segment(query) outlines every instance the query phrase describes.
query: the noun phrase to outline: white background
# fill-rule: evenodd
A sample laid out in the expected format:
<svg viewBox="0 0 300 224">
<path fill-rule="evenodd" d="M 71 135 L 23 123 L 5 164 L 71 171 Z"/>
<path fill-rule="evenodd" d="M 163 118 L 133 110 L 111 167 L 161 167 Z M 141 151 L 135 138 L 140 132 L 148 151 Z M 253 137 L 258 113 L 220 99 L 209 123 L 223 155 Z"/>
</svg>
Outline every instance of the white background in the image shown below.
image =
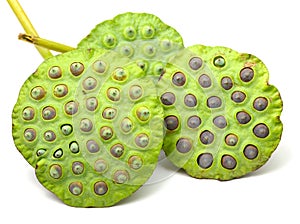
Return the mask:
<svg viewBox="0 0 300 224">
<path fill-rule="evenodd" d="M 154 13 L 166 23 L 176 28 L 183 37 L 186 46 L 200 43 L 213 46 L 218 45 L 230 47 L 238 51 L 251 53 L 262 59 L 270 71 L 270 83 L 275 85 L 280 90 L 284 103 L 284 110 L 281 117 L 284 124 L 284 130 L 281 143 L 267 164 L 257 171 L 243 178 L 225 182 L 213 180 L 198 180 L 179 172 L 162 181 L 144 186 L 132 196 L 113 207 L 86 209 L 69 207 L 58 200 L 37 181 L 33 170 L 15 148 L 11 135 L 11 111 L 17 99 L 21 85 L 43 60 L 33 46 L 17 40 L 17 35 L 23 31 L 5 0 L 0 1 L 0 24 L 1 28 L 0 39 L 0 78 L 0 109 L 1 113 L 0 146 L 0 223 L 101 223 L 231 223 L 300 223 L 300 186 L 299 177 L 300 165 L 299 130 L 300 124 L 298 111 L 300 82 L 300 17 L 298 1 L 287 0 L 281 1 L 276 0 L 270 1 L 257 0 L 245 1 L 224 0 L 202 1 L 183 0 L 179 1 L 153 0 L 120 0 L 98 1 L 86 0 L 82 1 L 52 0 L 19 0 L 24 8 L 41 37 L 75 46 L 97 23 L 128 11 Z"/>
</svg>

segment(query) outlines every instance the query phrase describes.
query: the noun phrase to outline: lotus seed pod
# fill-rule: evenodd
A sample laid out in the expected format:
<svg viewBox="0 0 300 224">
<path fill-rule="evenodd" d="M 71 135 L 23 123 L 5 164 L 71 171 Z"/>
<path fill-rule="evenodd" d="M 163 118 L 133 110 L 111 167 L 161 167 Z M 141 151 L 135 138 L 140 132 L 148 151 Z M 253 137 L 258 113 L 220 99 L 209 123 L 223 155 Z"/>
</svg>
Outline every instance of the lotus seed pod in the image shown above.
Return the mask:
<svg viewBox="0 0 300 224">
<path fill-rule="evenodd" d="M 122 56 L 117 53 L 102 49 L 92 50 L 79 49 L 48 59 L 41 64 L 34 75 L 30 76 L 21 88 L 18 100 L 13 110 L 13 135 L 16 146 L 25 158 L 36 170 L 37 177 L 41 184 L 56 195 L 66 204 L 78 207 L 101 207 L 110 206 L 129 196 L 148 180 L 155 168 L 163 141 L 163 110 L 158 101 L 154 81 L 149 77 L 145 77 L 145 72 L 127 57 Z"/>
<path fill-rule="evenodd" d="M 189 175 L 198 178 L 207 178 L 223 180 L 228 180 L 240 177 L 257 169 L 266 163 L 279 143 L 282 131 L 282 124 L 279 118 L 282 110 L 282 102 L 278 90 L 273 86 L 268 84 L 268 71 L 262 61 L 250 54 L 241 54 L 231 49 L 223 47 L 210 47 L 195 45 L 178 53 L 167 65 L 165 73 L 160 79 L 157 86 L 160 101 L 164 108 L 166 134 L 163 148 L 168 158 L 177 166 L 184 169 Z"/>
<path fill-rule="evenodd" d="M 117 16 L 111 20 L 104 21 L 96 26 L 87 37 L 82 40 L 78 45 L 78 48 L 101 48 L 110 49 L 118 52 L 123 55 L 128 57 L 135 61 L 140 67 L 146 71 L 147 75 L 156 76 L 155 80 L 157 81 L 159 77 L 164 71 L 166 62 L 179 50 L 183 48 L 183 41 L 179 33 L 173 28 L 165 24 L 157 17 L 153 15 L 144 13 L 125 13 Z"/>
</svg>

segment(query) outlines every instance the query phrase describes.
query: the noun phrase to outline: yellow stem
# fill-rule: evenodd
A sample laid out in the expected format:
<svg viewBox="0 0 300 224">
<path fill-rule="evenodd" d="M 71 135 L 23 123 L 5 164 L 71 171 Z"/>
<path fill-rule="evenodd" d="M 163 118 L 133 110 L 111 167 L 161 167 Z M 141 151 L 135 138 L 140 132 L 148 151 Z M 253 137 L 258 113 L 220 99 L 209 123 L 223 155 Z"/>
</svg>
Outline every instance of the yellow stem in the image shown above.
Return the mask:
<svg viewBox="0 0 300 224">
<path fill-rule="evenodd" d="M 37 33 L 23 9 L 19 3 L 18 0 L 7 0 L 7 1 L 15 14 L 19 21 L 23 27 L 26 33 L 34 36 L 38 37 L 38 35 Z M 37 49 L 43 58 L 45 59 L 53 56 L 51 52 L 49 50 L 39 46 L 36 46 Z"/>
</svg>

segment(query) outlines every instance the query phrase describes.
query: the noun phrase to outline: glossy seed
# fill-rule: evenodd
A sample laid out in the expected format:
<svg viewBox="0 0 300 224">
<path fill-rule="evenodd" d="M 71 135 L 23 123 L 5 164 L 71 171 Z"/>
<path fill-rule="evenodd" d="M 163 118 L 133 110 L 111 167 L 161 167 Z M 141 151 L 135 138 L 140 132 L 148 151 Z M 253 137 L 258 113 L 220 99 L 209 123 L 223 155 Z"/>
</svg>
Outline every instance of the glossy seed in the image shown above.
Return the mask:
<svg viewBox="0 0 300 224">
<path fill-rule="evenodd" d="M 190 59 L 189 64 L 189 65 L 192 70 L 196 70 L 200 69 L 200 68 L 202 65 L 202 59 L 198 57 L 194 57 Z"/>
<path fill-rule="evenodd" d="M 148 135 L 144 134 L 140 134 L 135 138 L 135 142 L 138 147 L 145 148 L 149 143 L 149 139 Z"/>
<path fill-rule="evenodd" d="M 106 171 L 108 166 L 106 161 L 102 159 L 99 159 L 95 161 L 94 166 L 95 171 L 96 171 L 100 173 L 104 173 L 102 172 Z"/>
<path fill-rule="evenodd" d="M 79 152 L 79 144 L 75 141 L 74 141 L 69 144 L 69 148 L 71 152 L 76 154 L 77 153 Z"/>
<path fill-rule="evenodd" d="M 222 129 L 226 127 L 227 126 L 227 122 L 225 117 L 221 115 L 222 116 L 218 116 L 213 119 L 213 122 L 215 126 Z"/>
<path fill-rule="evenodd" d="M 224 168 L 231 170 L 235 168 L 237 164 L 236 160 L 231 156 L 229 155 L 224 155 L 222 158 L 221 163 Z"/>
<path fill-rule="evenodd" d="M 187 123 L 188 127 L 192 128 L 194 129 L 199 127 L 201 123 L 201 121 L 200 117 L 199 117 L 195 115 L 196 116 L 193 116 L 189 117 Z"/>
<path fill-rule="evenodd" d="M 179 121 L 177 117 L 173 115 L 172 115 L 165 117 L 164 121 L 165 125 L 165 126 L 168 130 L 172 131 L 176 129 L 177 129 L 178 125 L 179 125 Z"/>
<path fill-rule="evenodd" d="M 76 161 L 77 162 L 73 162 L 72 166 L 72 170 L 75 175 L 78 175 L 83 173 L 84 169 L 84 164 L 82 162 Z"/>
<path fill-rule="evenodd" d="M 108 189 L 108 188 L 107 184 L 103 181 L 98 181 L 100 182 L 96 182 L 94 185 L 94 191 L 96 194 L 101 196 L 107 193 Z"/>
<path fill-rule="evenodd" d="M 56 136 L 54 132 L 52 131 L 46 131 L 44 134 L 44 139 L 47 141 L 51 142 L 55 140 L 56 138 Z"/>
<path fill-rule="evenodd" d="M 153 26 L 151 25 L 147 25 L 143 27 L 142 30 L 142 36 L 147 39 L 148 39 L 152 38 L 155 34 L 155 30 Z"/>
<path fill-rule="evenodd" d="M 91 97 L 87 99 L 86 102 L 86 108 L 90 111 L 95 111 L 97 109 L 98 105 L 98 101 L 96 97 Z"/>
<path fill-rule="evenodd" d="M 222 103 L 222 100 L 217 96 L 212 96 L 208 98 L 207 101 L 207 106 L 210 108 L 217 108 L 221 107 Z"/>
<path fill-rule="evenodd" d="M 136 100 L 142 97 L 143 93 L 143 92 L 142 88 L 138 85 L 134 85 L 130 87 L 129 92 L 129 96 L 132 100 Z"/>
<path fill-rule="evenodd" d="M 143 121 L 147 121 L 150 117 L 150 112 L 148 108 L 143 106 L 141 107 L 140 107 L 136 110 L 136 114 L 139 120 Z"/>
<path fill-rule="evenodd" d="M 75 101 L 71 101 L 67 103 L 66 102 L 64 109 L 65 107 L 65 110 L 66 114 L 71 115 L 73 115 L 77 113 L 78 109 L 78 103 L 74 102 Z"/>
<path fill-rule="evenodd" d="M 123 170 L 119 170 L 115 172 L 113 178 L 114 182 L 116 182 L 118 184 L 123 184 L 129 180 L 129 173 L 127 171 Z"/>
<path fill-rule="evenodd" d="M 240 77 L 243 82 L 248 82 L 252 80 L 254 76 L 254 72 L 252 68 L 246 67 L 247 68 L 243 68 L 240 72 Z"/>
<path fill-rule="evenodd" d="M 223 77 L 221 81 L 221 86 L 226 90 L 230 90 L 233 86 L 233 82 L 230 77 L 226 77 L 228 76 L 224 77 Z"/>
<path fill-rule="evenodd" d="M 197 105 L 197 101 L 196 97 L 192 94 L 187 94 L 184 98 L 184 104 L 188 107 L 195 107 Z"/>
<path fill-rule="evenodd" d="M 134 40 L 136 36 L 136 31 L 134 27 L 133 26 L 129 26 L 125 28 L 123 34 L 126 39 L 130 40 Z"/>
<path fill-rule="evenodd" d="M 57 97 L 61 98 L 62 97 L 66 96 L 68 93 L 68 88 L 67 86 L 63 84 L 58 84 L 60 85 L 56 85 L 54 88 L 53 94 Z"/>
<path fill-rule="evenodd" d="M 45 107 L 42 112 L 42 117 L 46 120 L 50 120 L 54 118 L 55 118 L 56 114 L 56 112 L 54 108 L 50 106 L 46 107 Z"/>
<path fill-rule="evenodd" d="M 124 146 L 121 144 L 117 144 L 113 146 L 112 146 L 110 150 L 110 152 L 112 155 L 113 156 L 117 158 L 121 157 L 123 155 L 124 151 Z"/>
<path fill-rule="evenodd" d="M 67 136 L 71 134 L 73 130 L 73 129 L 72 125 L 68 124 L 65 124 L 61 126 L 61 130 L 63 134 L 63 135 Z"/>
<path fill-rule="evenodd" d="M 171 105 L 175 103 L 175 99 L 176 99 L 174 94 L 170 92 L 167 92 L 163 94 L 160 98 L 161 102 L 165 105 Z"/>
<path fill-rule="evenodd" d="M 105 62 L 100 60 L 98 60 L 94 62 L 93 65 L 93 70 L 98 73 L 104 73 L 106 70 L 107 66 Z"/>
<path fill-rule="evenodd" d="M 200 135 L 200 140 L 203 144 L 207 145 L 211 144 L 214 140 L 214 134 L 211 132 L 207 130 L 205 131 L 203 131 Z"/>
<path fill-rule="evenodd" d="M 186 138 L 181 138 L 177 141 L 176 146 L 177 151 L 179 151 L 181 153 L 187 153 L 191 150 L 192 146 L 192 144 L 190 140 Z"/>
<path fill-rule="evenodd" d="M 110 87 L 107 91 L 107 96 L 110 100 L 115 101 L 119 101 L 120 99 L 120 93 L 119 89 L 111 87 L 111 89 Z"/>
<path fill-rule="evenodd" d="M 84 65 L 81 63 L 79 62 L 75 62 L 70 65 L 70 69 L 71 73 L 75 76 L 77 76 L 81 75 L 84 70 Z"/>
<path fill-rule="evenodd" d="M 86 142 L 86 146 L 87 150 L 91 153 L 95 153 L 99 151 L 100 148 L 99 147 L 98 143 L 94 140 L 90 140 Z"/>
<path fill-rule="evenodd" d="M 236 91 L 232 93 L 231 98 L 234 102 L 239 103 L 243 102 L 244 101 L 246 97 L 245 93 L 244 93 L 240 91 Z"/>
<path fill-rule="evenodd" d="M 97 80 L 96 79 L 92 77 L 90 77 L 86 78 L 83 82 L 83 88 L 86 90 L 94 90 L 92 89 L 96 88 L 97 84 Z"/>
<path fill-rule="evenodd" d="M 72 194 L 77 196 L 81 194 L 83 190 L 83 186 L 81 182 L 74 182 L 69 185 L 69 190 Z"/>
<path fill-rule="evenodd" d="M 234 146 L 236 145 L 238 141 L 238 137 L 234 134 L 231 134 L 227 135 L 225 139 L 225 143 L 229 146 Z"/>
<path fill-rule="evenodd" d="M 135 170 L 140 169 L 142 167 L 143 163 L 143 161 L 141 157 L 137 156 L 131 156 L 128 161 L 128 163 L 130 167 L 131 168 Z"/>
<path fill-rule="evenodd" d="M 253 134 L 254 133 L 256 137 L 262 138 L 266 138 L 269 134 L 269 128 L 264 124 L 259 124 L 255 126 L 253 130 Z"/>
<path fill-rule="evenodd" d="M 92 130 L 93 126 L 93 125 L 92 121 L 86 118 L 85 118 L 81 120 L 80 123 L 80 130 L 84 132 L 90 132 Z"/>
<path fill-rule="evenodd" d="M 251 160 L 256 158 L 258 155 L 258 150 L 256 146 L 252 145 L 247 145 L 244 149 L 244 151 L 243 152 L 246 158 Z"/>
<path fill-rule="evenodd" d="M 53 153 L 53 157 L 57 158 L 61 158 L 63 155 L 63 150 L 62 149 L 58 149 Z"/>
<path fill-rule="evenodd" d="M 33 128 L 29 128 L 25 130 L 24 135 L 24 136 L 26 140 L 31 142 L 31 141 L 35 140 L 36 136 L 36 132 Z"/>
<path fill-rule="evenodd" d="M 24 120 L 28 121 L 33 119 L 35 115 L 35 112 L 33 108 L 31 107 L 26 107 L 22 112 L 22 116 Z"/>
<path fill-rule="evenodd" d="M 62 168 L 61 166 L 57 164 L 54 164 L 50 166 L 49 173 L 51 177 L 55 179 L 59 179 L 62 175 Z"/>
<path fill-rule="evenodd" d="M 112 138 L 113 134 L 113 130 L 109 127 L 105 126 L 101 128 L 100 131 L 100 136 L 103 138 L 101 139 L 108 140 L 111 138 Z"/>
<path fill-rule="evenodd" d="M 46 150 L 47 149 L 41 149 L 37 150 L 36 154 L 37 156 L 41 156 L 45 154 Z"/>
<path fill-rule="evenodd" d="M 216 58 L 215 56 L 213 63 L 215 66 L 220 68 L 225 66 L 226 62 L 224 58 L 221 56 L 217 56 Z"/>
<path fill-rule="evenodd" d="M 116 114 L 117 114 L 117 110 L 113 108 L 105 108 L 102 114 L 103 118 L 106 119 L 110 120 L 115 118 Z"/>
<path fill-rule="evenodd" d="M 61 77 L 62 76 L 62 72 L 60 67 L 56 66 L 54 66 L 50 68 L 48 72 L 48 76 L 53 79 L 57 79 Z"/>
<path fill-rule="evenodd" d="M 39 86 L 35 87 L 32 89 L 30 94 L 32 98 L 36 100 L 40 100 L 45 97 L 46 92 L 45 91 L 43 87 Z"/>
<path fill-rule="evenodd" d="M 201 87 L 205 88 L 209 88 L 211 85 L 211 80 L 209 76 L 205 74 L 201 75 L 198 79 L 198 83 L 199 83 Z"/>
<path fill-rule="evenodd" d="M 208 153 L 202 153 L 204 154 L 200 154 L 198 158 L 198 164 L 201 168 L 206 169 L 210 167 L 211 167 L 211 166 L 213 162 L 213 158 L 212 154 Z"/>
<path fill-rule="evenodd" d="M 183 86 L 185 84 L 186 80 L 186 79 L 185 75 L 181 72 L 177 72 L 173 75 L 172 80 L 173 84 L 177 86 Z"/>
<path fill-rule="evenodd" d="M 128 118 L 124 118 L 121 123 L 121 130 L 126 133 L 130 132 L 132 129 L 132 121 Z"/>
<path fill-rule="evenodd" d="M 104 36 L 103 39 L 103 43 L 105 46 L 109 48 L 113 48 L 117 43 L 116 37 L 112 34 L 108 34 Z"/>
<path fill-rule="evenodd" d="M 257 111 L 261 111 L 265 110 L 268 105 L 268 100 L 264 97 L 259 97 L 255 99 L 253 105 L 253 106 Z"/>
<path fill-rule="evenodd" d="M 238 112 L 236 115 L 236 118 L 240 124 L 246 124 L 250 122 L 251 118 L 251 117 L 247 112 L 241 111 L 242 112 Z"/>
</svg>

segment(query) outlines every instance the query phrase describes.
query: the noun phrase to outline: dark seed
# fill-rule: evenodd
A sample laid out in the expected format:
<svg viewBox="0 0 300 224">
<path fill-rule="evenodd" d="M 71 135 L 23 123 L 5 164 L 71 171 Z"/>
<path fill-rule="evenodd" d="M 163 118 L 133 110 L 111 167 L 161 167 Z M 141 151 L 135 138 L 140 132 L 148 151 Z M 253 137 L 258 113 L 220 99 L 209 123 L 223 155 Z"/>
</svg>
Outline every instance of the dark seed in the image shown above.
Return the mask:
<svg viewBox="0 0 300 224">
<path fill-rule="evenodd" d="M 56 112 L 54 108 L 50 106 L 49 106 L 47 107 L 46 107 L 43 109 L 42 116 L 45 120 L 49 120 L 53 119 L 56 115 Z"/>
<path fill-rule="evenodd" d="M 186 106 L 191 107 L 195 107 L 197 105 L 197 101 L 196 97 L 192 94 L 187 94 L 184 99 L 184 102 Z"/>
<path fill-rule="evenodd" d="M 224 168 L 229 169 L 231 170 L 235 168 L 237 164 L 236 160 L 231 156 L 229 155 L 224 155 L 222 158 L 222 159 L 221 163 Z"/>
<path fill-rule="evenodd" d="M 194 57 L 190 59 L 189 64 L 190 68 L 193 70 L 198 70 L 202 65 L 202 59 L 198 57 Z"/>
<path fill-rule="evenodd" d="M 49 173 L 51 177 L 55 179 L 59 179 L 62 175 L 62 170 L 61 166 L 57 164 L 53 164 L 53 166 L 52 164 L 49 170 Z"/>
<path fill-rule="evenodd" d="M 221 84 L 224 89 L 227 90 L 231 89 L 233 87 L 233 83 L 230 77 L 223 77 L 221 81 Z"/>
<path fill-rule="evenodd" d="M 108 187 L 106 183 L 102 181 L 98 181 L 100 182 L 96 182 L 94 185 L 94 192 L 98 195 L 103 195 L 107 193 L 108 189 Z"/>
<path fill-rule="evenodd" d="M 207 130 L 205 131 L 203 131 L 200 135 L 200 140 L 203 144 L 207 145 L 212 143 L 214 140 L 214 134 L 211 132 Z"/>
<path fill-rule="evenodd" d="M 269 128 L 264 124 L 259 124 L 255 126 L 253 130 L 253 132 L 256 136 L 260 138 L 264 138 L 268 136 L 269 134 Z"/>
<path fill-rule="evenodd" d="M 25 130 L 24 135 L 24 136 L 27 141 L 31 141 L 35 140 L 36 136 L 36 132 L 33 128 L 29 128 Z"/>
<path fill-rule="evenodd" d="M 176 130 L 179 124 L 178 118 L 176 116 L 172 115 L 165 117 L 164 121 L 165 123 L 166 128 L 171 131 L 175 130 L 175 128 Z"/>
<path fill-rule="evenodd" d="M 211 80 L 209 76 L 205 74 L 201 75 L 198 79 L 198 83 L 199 83 L 201 87 L 206 88 L 210 87 L 211 85 Z"/>
<path fill-rule="evenodd" d="M 86 142 L 86 146 L 88 150 L 90 153 L 94 153 L 98 152 L 100 148 L 99 147 L 98 143 L 94 140 L 90 140 Z"/>
<path fill-rule="evenodd" d="M 234 146 L 236 145 L 238 141 L 238 137 L 234 134 L 231 134 L 227 135 L 225 139 L 225 143 L 230 146 Z"/>
<path fill-rule="evenodd" d="M 75 115 L 73 114 L 77 113 L 78 109 L 78 103 L 74 102 L 75 101 L 71 101 L 65 104 L 65 110 L 66 114 L 71 115 Z"/>
<path fill-rule="evenodd" d="M 208 153 L 202 153 L 204 154 L 200 154 L 198 158 L 198 164 L 201 168 L 206 169 L 210 167 L 211 167 L 211 166 L 213 162 L 213 158 L 212 154 Z"/>
<path fill-rule="evenodd" d="M 174 74 L 172 78 L 172 81 L 174 85 L 179 86 L 183 86 L 185 84 L 186 80 L 186 79 L 185 75 L 181 72 L 178 72 Z"/>
<path fill-rule="evenodd" d="M 242 81 L 247 82 L 251 81 L 252 80 L 254 76 L 254 72 L 252 68 L 246 67 L 247 68 L 243 68 L 240 72 L 240 77 Z"/>
<path fill-rule="evenodd" d="M 253 159 L 255 159 L 258 155 L 258 150 L 256 146 L 252 145 L 247 145 L 244 149 L 243 154 L 244 152 L 245 157 L 252 160 Z"/>
<path fill-rule="evenodd" d="M 214 118 L 213 122 L 215 126 L 222 129 L 226 127 L 227 126 L 227 122 L 224 116 L 218 116 Z"/>
<path fill-rule="evenodd" d="M 51 142 L 55 140 L 56 138 L 56 136 L 54 132 L 52 131 L 46 131 L 44 134 L 44 139 L 47 141 Z"/>
<path fill-rule="evenodd" d="M 259 97 L 255 99 L 253 105 L 253 106 L 256 110 L 261 111 L 265 110 L 268 105 L 268 100 L 266 98 L 262 97 Z"/>
<path fill-rule="evenodd" d="M 110 150 L 110 152 L 113 156 L 118 158 L 121 157 L 124 152 L 124 146 L 120 144 L 115 144 L 117 145 L 112 146 Z"/>
<path fill-rule="evenodd" d="M 212 96 L 208 98 L 207 101 L 207 106 L 210 108 L 216 108 L 221 107 L 222 103 L 222 101 L 219 97 L 215 96 Z"/>
<path fill-rule="evenodd" d="M 81 194 L 83 189 L 83 186 L 81 182 L 74 182 L 70 184 L 69 186 L 69 190 L 73 195 L 77 195 L 76 196 Z"/>
<path fill-rule="evenodd" d="M 236 117 L 239 123 L 242 124 L 247 124 L 249 121 L 250 123 L 251 117 L 247 112 L 241 111 L 242 112 L 238 112 L 236 115 Z"/>
<path fill-rule="evenodd" d="M 78 62 L 75 62 L 70 65 L 70 69 L 71 73 L 75 76 L 79 76 L 84 70 L 84 65 L 82 63 Z"/>
<path fill-rule="evenodd" d="M 43 87 L 39 86 L 35 87 L 31 90 L 31 97 L 36 100 L 41 100 L 46 94 L 46 93 Z"/>
<path fill-rule="evenodd" d="M 72 170 L 75 175 L 78 175 L 83 173 L 84 169 L 84 164 L 78 161 L 74 162 L 73 162 L 72 166 Z"/>
<path fill-rule="evenodd" d="M 175 100 L 176 99 L 174 94 L 170 92 L 167 92 L 163 94 L 160 98 L 161 102 L 165 105 L 170 105 L 174 104 Z"/>
<path fill-rule="evenodd" d="M 186 153 L 190 151 L 192 147 L 192 144 L 190 140 L 186 138 L 181 138 L 177 141 L 176 146 L 177 150 L 182 153 Z"/>
<path fill-rule="evenodd" d="M 239 91 L 236 91 L 232 93 L 231 98 L 234 102 L 239 103 L 243 102 L 245 100 L 246 96 L 243 92 Z"/>
<path fill-rule="evenodd" d="M 188 127 L 193 128 L 193 129 L 199 127 L 201 123 L 201 121 L 200 117 L 199 117 L 195 115 L 196 116 L 193 116 L 189 117 L 187 123 Z"/>
<path fill-rule="evenodd" d="M 113 134 L 113 130 L 109 127 L 105 126 L 101 128 L 100 131 L 100 136 L 103 138 L 101 139 L 108 140 L 111 138 L 112 138 Z"/>
</svg>

